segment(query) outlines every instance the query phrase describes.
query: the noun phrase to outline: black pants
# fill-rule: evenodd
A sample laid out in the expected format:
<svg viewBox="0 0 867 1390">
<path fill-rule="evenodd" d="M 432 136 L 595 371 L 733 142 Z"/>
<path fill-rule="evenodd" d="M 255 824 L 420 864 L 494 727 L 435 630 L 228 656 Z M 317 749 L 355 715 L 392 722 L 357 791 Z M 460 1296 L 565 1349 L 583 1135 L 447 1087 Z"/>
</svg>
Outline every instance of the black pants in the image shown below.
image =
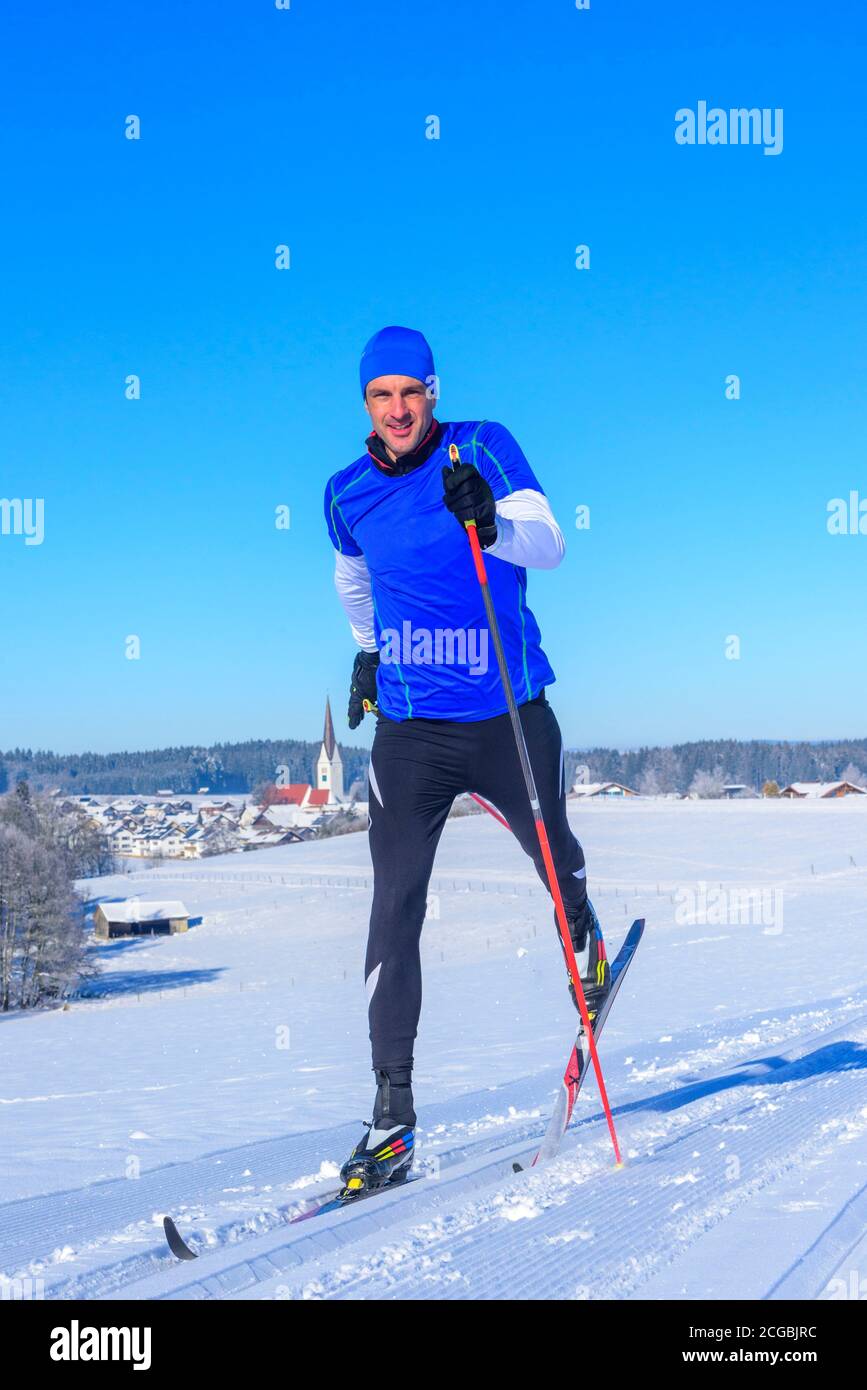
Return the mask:
<svg viewBox="0 0 867 1390">
<path fill-rule="evenodd" d="M 410 1066 L 421 1006 L 420 938 L 436 847 L 455 796 L 472 790 L 491 802 L 505 817 L 522 848 L 532 857 L 541 880 L 548 883 L 508 714 L 481 721 L 458 722 L 415 719 L 399 722 L 378 717 L 371 758 L 369 802 L 370 822 L 369 838 L 374 871 L 374 891 L 365 968 L 373 1065 L 376 1070 Z M 543 693 L 520 707 L 520 716 L 566 912 L 570 919 L 583 919 L 586 903 L 586 877 L 583 851 L 567 823 L 562 740 L 557 720 Z"/>
</svg>

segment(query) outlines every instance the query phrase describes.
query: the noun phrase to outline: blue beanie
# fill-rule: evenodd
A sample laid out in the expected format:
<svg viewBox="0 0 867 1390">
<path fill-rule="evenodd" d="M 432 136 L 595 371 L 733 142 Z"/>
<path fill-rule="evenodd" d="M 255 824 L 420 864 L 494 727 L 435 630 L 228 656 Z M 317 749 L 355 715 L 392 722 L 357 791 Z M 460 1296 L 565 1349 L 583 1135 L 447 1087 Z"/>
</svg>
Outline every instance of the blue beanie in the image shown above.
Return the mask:
<svg viewBox="0 0 867 1390">
<path fill-rule="evenodd" d="M 397 326 L 390 326 L 380 330 L 367 342 L 362 355 L 360 369 L 360 381 L 363 398 L 369 382 L 378 377 L 388 375 L 406 375 L 428 384 L 428 379 L 435 376 L 435 370 L 432 352 L 424 336 L 419 331 Z"/>
</svg>

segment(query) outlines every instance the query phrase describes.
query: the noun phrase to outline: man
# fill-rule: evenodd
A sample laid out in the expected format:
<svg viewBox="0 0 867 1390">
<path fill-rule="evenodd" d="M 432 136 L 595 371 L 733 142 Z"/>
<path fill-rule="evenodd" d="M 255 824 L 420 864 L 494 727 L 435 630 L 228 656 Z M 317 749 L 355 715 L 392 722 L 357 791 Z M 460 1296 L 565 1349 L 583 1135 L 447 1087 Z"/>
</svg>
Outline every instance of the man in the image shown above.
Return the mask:
<svg viewBox="0 0 867 1390">
<path fill-rule="evenodd" d="M 371 337 L 361 359 L 360 386 L 372 426 L 363 455 L 328 481 L 324 510 L 336 557 L 335 582 L 358 647 L 351 680 L 348 724 L 355 729 L 369 709 L 377 714 L 369 774 L 369 836 L 375 881 L 365 968 L 373 1067 L 378 1082 L 372 1123 L 341 1172 L 343 1181 L 352 1190 L 404 1180 L 411 1166 L 415 1115 L 411 1080 L 414 1046 L 421 1005 L 420 937 L 436 847 L 455 795 L 474 790 L 497 807 L 547 883 L 464 523 L 475 521 L 572 937 L 591 1017 L 611 985 L 601 930 L 587 895 L 583 851 L 567 824 L 563 751 L 559 727 L 544 690 L 556 678 L 540 645 L 539 627 L 526 602 L 526 568 L 554 569 L 563 557 L 565 542 L 541 487 L 516 441 L 502 425 L 486 421 L 440 424 L 434 416 L 436 378 L 431 350 L 420 332 L 389 326 Z M 449 464 L 449 445 L 458 445 L 460 465 Z"/>
</svg>

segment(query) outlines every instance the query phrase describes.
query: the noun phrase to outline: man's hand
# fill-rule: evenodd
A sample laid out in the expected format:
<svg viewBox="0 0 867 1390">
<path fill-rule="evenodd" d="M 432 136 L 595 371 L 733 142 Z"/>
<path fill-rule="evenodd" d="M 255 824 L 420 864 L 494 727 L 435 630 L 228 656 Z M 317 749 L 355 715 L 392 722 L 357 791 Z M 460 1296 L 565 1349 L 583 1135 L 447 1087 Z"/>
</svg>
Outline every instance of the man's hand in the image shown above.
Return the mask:
<svg viewBox="0 0 867 1390">
<path fill-rule="evenodd" d="M 361 649 L 356 655 L 352 674 L 348 712 L 349 729 L 353 730 L 357 728 L 365 714 L 364 701 L 366 700 L 375 705 L 377 700 L 377 671 L 380 661 L 379 651 L 368 652 Z"/>
<path fill-rule="evenodd" d="M 495 499 L 488 482 L 473 465 L 464 462 L 455 468 L 443 467 L 442 474 L 445 491 L 442 501 L 464 528 L 469 521 L 475 521 L 481 549 L 489 548 L 497 538 Z"/>
</svg>

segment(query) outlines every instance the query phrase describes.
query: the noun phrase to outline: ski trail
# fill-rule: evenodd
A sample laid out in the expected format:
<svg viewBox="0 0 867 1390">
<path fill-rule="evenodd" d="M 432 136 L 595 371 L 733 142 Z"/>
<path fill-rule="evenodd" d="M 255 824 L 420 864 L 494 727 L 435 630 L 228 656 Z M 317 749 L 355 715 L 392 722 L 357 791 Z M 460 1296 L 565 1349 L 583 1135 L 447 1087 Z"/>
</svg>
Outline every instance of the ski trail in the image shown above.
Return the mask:
<svg viewBox="0 0 867 1390">
<path fill-rule="evenodd" d="M 452 1266 L 456 1249 L 470 1268 L 474 1236 L 485 1225 L 485 1240 L 478 1246 L 478 1268 L 454 1296 L 504 1297 L 514 1285 L 516 1297 L 532 1297 L 558 1266 L 557 1247 L 585 1241 L 592 1245 L 594 1279 L 603 1279 L 604 1260 L 645 1243 L 642 1279 L 648 1276 L 672 1239 L 664 1221 L 652 1246 L 644 1217 L 650 1209 L 659 1222 L 667 1213 L 678 1228 L 675 1251 L 727 1214 L 726 1204 L 747 1200 L 754 1186 L 714 1181 L 706 1166 L 709 1134 L 717 1147 L 736 1134 L 739 1157 L 755 1182 L 755 1164 L 764 1163 L 763 1184 L 785 1170 L 785 1154 L 774 1164 L 775 1147 L 810 1129 L 817 1111 L 794 1105 L 793 1094 L 823 1080 L 829 1084 L 828 1116 L 841 1104 L 832 1067 L 867 1081 L 853 1037 L 867 1034 L 867 1016 L 839 1028 L 797 1039 L 787 1049 L 666 1091 L 621 1105 L 617 1113 L 631 1165 L 620 1174 L 609 1173 L 610 1157 L 597 1112 L 570 1128 L 571 1150 L 550 1167 L 513 1178 L 510 1164 L 533 1150 L 519 1137 L 485 1151 L 457 1150 L 437 1181 L 423 1182 L 286 1232 L 285 1227 L 207 1252 L 196 1266 L 147 1267 L 103 1269 L 58 1289 L 52 1297 L 115 1297 L 124 1290 L 131 1297 L 233 1297 L 262 1285 L 262 1295 L 276 1276 L 293 1296 L 383 1296 L 365 1281 L 384 1279 L 394 1297 L 416 1297 L 409 1284 L 391 1286 L 379 1257 L 394 1244 L 397 1260 L 414 1268 L 414 1259 Z M 514 1269 L 514 1228 L 550 1234 L 539 1264 L 527 1259 L 526 1240 L 520 1247 L 520 1271 Z M 588 1222 L 586 1212 L 613 1199 L 619 1218 L 607 1228 L 598 1213 Z M 512 1252 L 497 1293 L 495 1249 L 501 1244 Z M 630 1280 L 608 1271 L 609 1296 L 630 1291 Z M 766 1154 L 740 1138 L 744 1131 L 767 1134 Z M 339 1258 L 344 1273 L 339 1280 L 321 1269 Z M 552 1296 L 571 1296 L 579 1285 L 573 1272 L 567 1289 Z M 705 1168 L 688 1157 L 701 1144 Z M 784 1091 L 788 1095 L 784 1115 L 778 1113 Z M 637 1231 L 633 1207 L 641 1212 Z"/>
<path fill-rule="evenodd" d="M 851 1069 L 843 1082 L 812 1069 L 808 1058 L 792 1063 L 790 1079 L 777 1078 L 774 1101 L 760 1093 L 750 1105 L 725 1109 L 697 1135 L 694 1128 L 643 1155 L 634 1151 L 641 1138 L 631 1125 L 623 1134 L 631 1152 L 631 1163 L 625 1170 L 588 1173 L 584 1155 L 563 1157 L 548 1168 L 512 1181 L 471 1207 L 458 1195 L 426 1220 L 419 1219 L 397 1238 L 349 1258 L 336 1256 L 249 1295 L 300 1298 L 342 1297 L 531 1299 L 538 1298 L 620 1298 L 635 1295 L 650 1276 L 766 1187 L 813 1156 L 818 1141 L 849 1140 L 857 1125 L 867 1135 L 867 1049 L 855 1057 L 842 1043 L 840 1061 L 851 1057 Z M 736 1133 L 739 1178 L 726 1180 L 724 1147 Z M 814 1282 L 822 1282 L 818 1263 L 810 1271 Z"/>
<path fill-rule="evenodd" d="M 361 1121 L 341 1127 L 280 1137 L 210 1154 L 196 1160 L 149 1170 L 136 1179 L 113 1180 L 0 1205 L 0 1271 L 8 1277 L 35 1273 L 47 1278 L 79 1251 L 90 1261 L 106 1243 L 116 1253 L 128 1247 L 127 1276 L 136 1277 L 153 1268 L 153 1258 L 164 1254 L 162 1215 L 185 1216 L 184 1226 L 203 1220 L 213 1244 L 228 1244 L 282 1225 L 316 1199 L 336 1188 L 339 1162 L 357 1139 Z M 506 1136 L 523 1140 L 522 1148 L 541 1132 L 544 1118 L 537 1102 L 544 1085 L 537 1076 L 528 1078 L 429 1107 L 430 1121 L 420 1146 L 421 1163 L 435 1173 L 478 1150 L 486 1151 L 503 1145 Z M 238 1212 L 245 1191 L 249 1192 L 250 1211 Z M 220 1225 L 220 1207 L 229 1207 L 234 1214 Z"/>
</svg>

